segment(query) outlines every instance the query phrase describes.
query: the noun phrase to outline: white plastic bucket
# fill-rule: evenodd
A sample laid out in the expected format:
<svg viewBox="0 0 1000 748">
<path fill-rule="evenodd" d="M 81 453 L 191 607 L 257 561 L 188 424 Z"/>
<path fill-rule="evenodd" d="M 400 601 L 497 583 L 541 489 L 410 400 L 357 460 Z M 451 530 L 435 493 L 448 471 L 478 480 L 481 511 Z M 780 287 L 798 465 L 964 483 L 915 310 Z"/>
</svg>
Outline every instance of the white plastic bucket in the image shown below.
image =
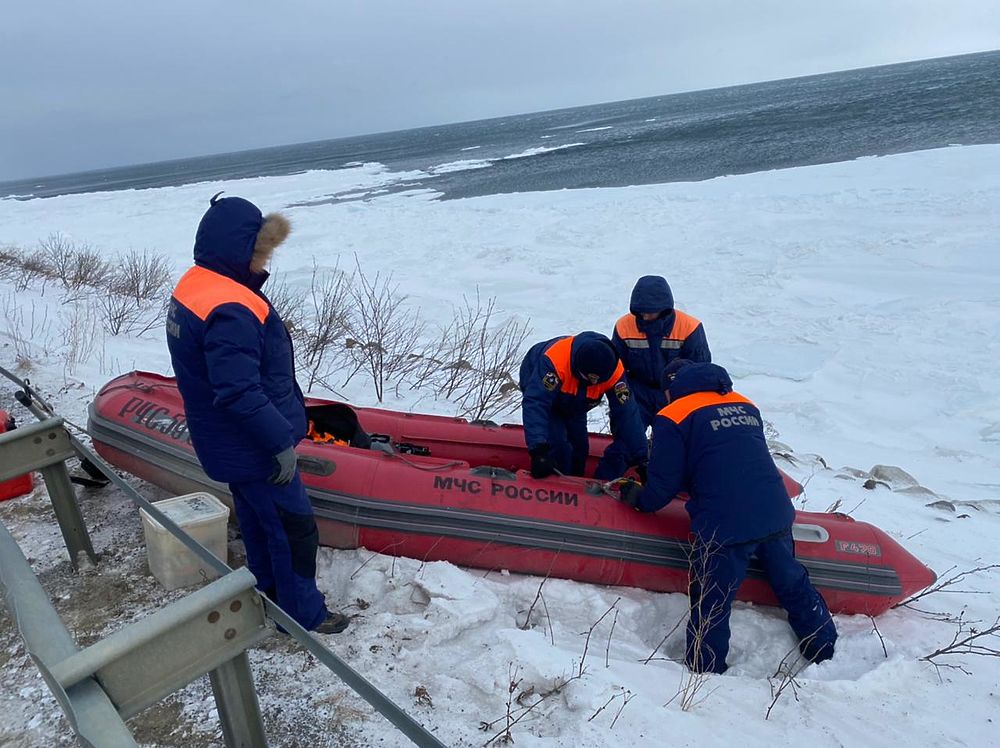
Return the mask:
<svg viewBox="0 0 1000 748">
<path fill-rule="evenodd" d="M 203 563 L 167 530 L 142 509 L 139 509 L 143 524 L 150 570 L 156 579 L 169 591 L 217 578 L 218 574 Z M 209 493 L 199 492 L 158 501 L 153 505 L 222 561 L 227 561 L 227 524 L 230 508 Z"/>
</svg>

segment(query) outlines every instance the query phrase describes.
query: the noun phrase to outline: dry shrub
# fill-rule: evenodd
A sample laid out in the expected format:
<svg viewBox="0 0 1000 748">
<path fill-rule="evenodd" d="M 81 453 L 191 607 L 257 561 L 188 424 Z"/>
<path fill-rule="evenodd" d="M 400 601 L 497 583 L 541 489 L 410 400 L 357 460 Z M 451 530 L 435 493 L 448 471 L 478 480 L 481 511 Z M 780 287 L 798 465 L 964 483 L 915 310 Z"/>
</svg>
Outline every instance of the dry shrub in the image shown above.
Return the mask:
<svg viewBox="0 0 1000 748">
<path fill-rule="evenodd" d="M 292 286 L 283 278 L 274 278 L 268 287 L 268 297 L 295 341 L 297 363 L 307 391 L 319 386 L 334 392 L 333 377 L 346 375 L 344 386 L 362 371 L 371 381 L 378 401 L 383 402 L 387 385 L 408 381 L 412 389 L 426 389 L 457 404 L 461 416 L 481 421 L 513 411 L 519 402 L 519 390 L 515 378 L 525 340 L 530 332 L 528 322 L 498 314 L 496 298 L 483 299 L 478 292 L 455 309 L 452 320 L 429 342 L 424 341 L 426 327 L 418 310 L 408 306 L 391 274 L 366 274 L 356 256 L 354 273 L 347 274 L 338 267 L 322 268 L 314 261 L 308 288 Z M 126 331 L 135 324 L 130 317 L 137 306 L 118 298 L 104 301 L 112 330 Z"/>
<path fill-rule="evenodd" d="M 343 368 L 351 319 L 352 288 L 350 279 L 337 267 L 322 271 L 314 261 L 309 290 L 303 294 L 295 335 L 302 367 L 308 374 L 307 390 L 318 384 L 332 390 L 330 379 L 332 375 Z"/>
<path fill-rule="evenodd" d="M 40 291 L 44 292 L 45 281 L 53 277 L 53 273 L 41 251 L 30 252 L 22 252 L 15 249 L 7 251 L 9 259 L 2 276 L 11 283 L 16 291 L 22 292 L 28 289 L 38 280 L 43 281 Z"/>
<path fill-rule="evenodd" d="M 307 325 L 306 318 L 307 292 L 303 289 L 289 284 L 282 275 L 272 275 L 267 284 L 266 295 L 285 325 L 294 340 L 299 341 Z"/>
<path fill-rule="evenodd" d="M 105 341 L 100 310 L 93 305 L 92 300 L 88 297 L 66 306 L 59 314 L 60 330 L 62 346 L 60 354 L 63 362 L 64 378 L 75 375 L 77 368 L 90 360 L 100 344 L 102 351 Z"/>
<path fill-rule="evenodd" d="M 48 355 L 52 339 L 52 324 L 49 318 L 49 309 L 47 304 L 37 304 L 33 298 L 28 305 L 23 302 L 15 291 L 4 296 L 2 306 L 2 325 L 0 329 L 5 330 L 13 348 L 15 362 L 18 369 L 24 371 L 31 369 L 35 360 L 39 358 L 44 358 Z"/>
<path fill-rule="evenodd" d="M 20 267 L 21 257 L 21 253 L 15 246 L 0 246 L 0 280 L 7 280 L 13 277 L 13 275 Z"/>
<path fill-rule="evenodd" d="M 418 356 L 419 342 L 425 327 L 418 310 L 409 309 L 405 304 L 406 296 L 399 293 L 398 285 L 392 282 L 392 274 L 377 273 L 373 276 L 366 275 L 356 259 L 356 271 L 348 291 L 349 307 L 346 319 L 346 347 L 355 365 L 344 384 L 363 369 L 369 375 L 379 402 L 383 400 L 386 381 L 396 379 L 411 369 Z"/>
<path fill-rule="evenodd" d="M 168 290 L 172 273 L 172 267 L 165 257 L 148 250 L 131 250 L 118 260 L 118 265 L 108 284 L 108 289 L 114 293 L 140 301 L 162 300 Z"/>
<path fill-rule="evenodd" d="M 100 252 L 87 244 L 78 245 L 61 234 L 56 233 L 41 241 L 39 254 L 52 276 L 60 282 L 66 291 L 77 292 L 83 289 L 105 287 L 113 273 L 113 263 L 103 257 Z"/>
<path fill-rule="evenodd" d="M 100 304 L 107 330 L 113 335 L 126 334 L 141 335 L 162 324 L 168 299 L 169 284 L 172 270 L 168 261 L 161 256 L 146 250 L 141 251 L 131 250 L 119 260 L 118 265 L 107 283 L 107 293 L 101 296 Z"/>
<path fill-rule="evenodd" d="M 688 629 L 693 633 L 685 648 L 685 662 L 690 661 L 690 665 L 682 671 L 681 678 L 677 691 L 666 704 L 678 699 L 682 711 L 690 711 L 705 701 L 712 694 L 705 692 L 716 666 L 714 652 L 703 652 L 703 644 L 711 629 L 718 625 L 725 615 L 725 605 L 721 600 L 733 592 L 732 588 L 723 590 L 711 580 L 709 572 L 713 556 L 721 551 L 721 545 L 713 539 L 698 539 L 691 547 L 689 558 L 689 614 Z M 706 600 L 712 596 L 718 601 L 706 610 Z"/>
<path fill-rule="evenodd" d="M 519 390 L 515 375 L 521 360 L 521 349 L 530 332 L 529 323 L 512 317 L 499 318 L 495 296 L 483 301 L 477 288 L 475 299 L 463 298 L 463 304 L 455 308 L 452 320 L 422 352 L 413 370 L 414 386 L 431 385 L 436 395 L 457 402 L 461 416 L 476 420 L 490 419 L 511 412 L 520 402 Z"/>
</svg>

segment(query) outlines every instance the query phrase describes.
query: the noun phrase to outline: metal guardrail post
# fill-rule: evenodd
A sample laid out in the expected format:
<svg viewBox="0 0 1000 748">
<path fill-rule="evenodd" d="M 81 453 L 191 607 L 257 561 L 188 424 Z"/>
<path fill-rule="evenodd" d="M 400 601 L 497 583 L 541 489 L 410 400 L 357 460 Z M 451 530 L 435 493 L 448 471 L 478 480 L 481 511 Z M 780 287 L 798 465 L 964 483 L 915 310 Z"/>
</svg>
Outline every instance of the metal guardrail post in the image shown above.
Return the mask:
<svg viewBox="0 0 1000 748">
<path fill-rule="evenodd" d="M 61 661 L 79 651 L 17 544 L 4 525 L 0 522 L 0 587 L 3 591 L 8 609 L 19 630 L 28 653 L 36 664 L 64 712 L 72 728 L 84 745 L 99 748 L 139 748 L 109 697 L 94 678 L 88 677 L 65 689 L 51 676 L 51 669 Z"/>
<path fill-rule="evenodd" d="M 261 721 L 258 700 L 249 664 L 249 659 L 245 652 L 219 666 L 209 673 L 210 682 L 213 690 L 226 744 L 235 748 L 266 748 L 267 744 Z"/>
<path fill-rule="evenodd" d="M 74 569 L 78 570 L 79 554 L 84 552 L 92 563 L 97 564 L 97 558 L 79 508 L 75 491 L 71 483 L 64 461 L 75 456 L 71 439 L 60 418 L 48 418 L 40 422 L 28 425 L 0 435 L 0 453 L 3 457 L 0 467 L 0 481 L 34 470 L 41 472 Z"/>
<path fill-rule="evenodd" d="M 40 469 L 58 523 L 70 556 L 70 560 L 74 570 L 79 570 L 80 554 L 84 552 L 92 564 L 97 564 L 98 557 L 93 547 L 77 501 L 77 496 L 64 461 Z"/>
</svg>

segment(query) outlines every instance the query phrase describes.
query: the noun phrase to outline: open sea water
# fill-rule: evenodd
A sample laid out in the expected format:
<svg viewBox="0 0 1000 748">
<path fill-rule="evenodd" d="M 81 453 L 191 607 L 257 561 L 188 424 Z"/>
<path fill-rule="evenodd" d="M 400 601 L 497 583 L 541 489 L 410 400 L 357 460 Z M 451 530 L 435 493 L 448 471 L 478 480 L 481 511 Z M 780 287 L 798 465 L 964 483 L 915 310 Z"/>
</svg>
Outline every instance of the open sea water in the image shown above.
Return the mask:
<svg viewBox="0 0 1000 748">
<path fill-rule="evenodd" d="M 720 176 L 958 145 L 1000 143 L 1000 55 L 997 51 L 723 88 L 460 123 L 4 183 L 0 183 L 0 197 L 27 199 L 74 193 L 169 186 L 202 181 L 291 174 L 318 169 L 333 170 L 375 161 L 393 170 L 419 170 L 427 176 L 396 185 L 395 190 L 433 189 L 447 199 L 502 193 L 702 180 Z"/>
</svg>

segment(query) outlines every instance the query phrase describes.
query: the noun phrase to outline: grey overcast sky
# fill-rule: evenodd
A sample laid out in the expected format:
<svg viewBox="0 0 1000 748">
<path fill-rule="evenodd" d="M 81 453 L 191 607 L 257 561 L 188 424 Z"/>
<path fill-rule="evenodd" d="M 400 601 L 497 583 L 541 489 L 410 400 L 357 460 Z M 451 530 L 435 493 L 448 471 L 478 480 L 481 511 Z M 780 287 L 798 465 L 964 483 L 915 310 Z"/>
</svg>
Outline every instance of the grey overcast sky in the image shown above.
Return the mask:
<svg viewBox="0 0 1000 748">
<path fill-rule="evenodd" d="M 483 118 L 1000 48 L 1000 0 L 433 0 L 167 0 L 7 0 L 0 17 L 0 180 L 5 180 Z"/>
</svg>

